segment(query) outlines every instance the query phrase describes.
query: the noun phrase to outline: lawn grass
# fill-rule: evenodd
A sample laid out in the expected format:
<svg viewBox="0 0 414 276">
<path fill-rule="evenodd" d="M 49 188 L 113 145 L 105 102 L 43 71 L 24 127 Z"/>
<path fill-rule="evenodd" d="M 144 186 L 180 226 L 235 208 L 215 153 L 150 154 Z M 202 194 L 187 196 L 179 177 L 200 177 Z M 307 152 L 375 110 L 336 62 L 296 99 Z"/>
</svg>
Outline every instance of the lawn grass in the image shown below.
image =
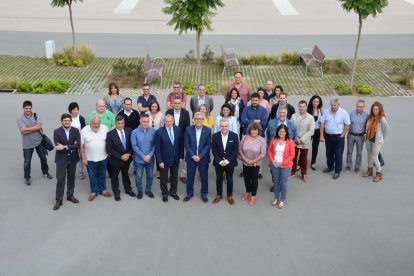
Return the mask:
<svg viewBox="0 0 414 276">
<path fill-rule="evenodd" d="M 308 76 L 304 75 L 305 69 L 303 65 L 291 66 L 287 65 L 265 66 L 243 66 L 227 69 L 225 75 L 221 76 L 223 67 L 212 63 L 202 66 L 201 82 L 213 85 L 217 94 L 222 94 L 226 84 L 232 81 L 234 71 L 239 69 L 243 72 L 245 81 L 255 90 L 260 86 L 264 85 L 266 79 L 272 79 L 275 84 L 281 84 L 290 95 L 301 95 L 310 96 L 316 94 L 323 96 L 335 95 L 334 87 L 337 82 L 349 83 L 350 74 L 326 74 L 321 78 L 319 71 L 312 69 L 308 70 Z M 0 56 L 0 79 L 7 78 L 15 78 L 32 82 L 39 80 L 55 79 L 60 80 L 67 80 L 73 85 L 66 94 L 95 94 L 106 93 L 107 89 L 104 85 L 107 77 L 111 71 L 113 64 L 118 60 L 114 58 L 96 58 L 93 63 L 82 68 L 68 67 L 58 67 L 51 61 L 45 58 L 17 56 Z M 393 60 L 373 59 L 359 60 L 357 64 L 357 71 L 355 83 L 363 83 L 373 88 L 372 95 L 381 96 L 411 96 L 413 92 L 396 83 L 391 82 L 385 73 L 393 69 Z M 197 83 L 197 68 L 195 64 L 189 64 L 180 59 L 167 59 L 162 88 L 159 80 L 152 82 L 152 89 L 154 93 L 164 93 L 169 91 L 174 81 Z M 141 93 L 140 89 L 127 89 L 121 87 L 122 91 L 128 91 L 132 93 Z M 142 62 L 141 58 L 127 58 L 128 62 Z M 350 68 L 353 60 L 345 60 Z"/>
</svg>

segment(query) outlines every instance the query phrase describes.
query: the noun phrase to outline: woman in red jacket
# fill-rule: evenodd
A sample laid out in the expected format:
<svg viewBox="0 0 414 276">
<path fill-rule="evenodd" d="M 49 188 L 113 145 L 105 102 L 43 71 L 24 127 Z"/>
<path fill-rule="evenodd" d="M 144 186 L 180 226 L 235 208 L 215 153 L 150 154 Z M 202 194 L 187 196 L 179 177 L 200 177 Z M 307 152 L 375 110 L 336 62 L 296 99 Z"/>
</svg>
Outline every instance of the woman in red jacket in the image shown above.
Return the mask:
<svg viewBox="0 0 414 276">
<path fill-rule="evenodd" d="M 288 129 L 285 125 L 280 125 L 276 130 L 276 135 L 271 141 L 268 148 L 268 155 L 270 162 L 271 170 L 273 178 L 274 192 L 275 198 L 271 204 L 278 207 L 280 209 L 282 209 L 287 196 L 288 183 L 288 179 L 293 165 L 293 161 L 295 154 L 295 146 L 293 141 L 289 138 L 289 134 Z"/>
</svg>

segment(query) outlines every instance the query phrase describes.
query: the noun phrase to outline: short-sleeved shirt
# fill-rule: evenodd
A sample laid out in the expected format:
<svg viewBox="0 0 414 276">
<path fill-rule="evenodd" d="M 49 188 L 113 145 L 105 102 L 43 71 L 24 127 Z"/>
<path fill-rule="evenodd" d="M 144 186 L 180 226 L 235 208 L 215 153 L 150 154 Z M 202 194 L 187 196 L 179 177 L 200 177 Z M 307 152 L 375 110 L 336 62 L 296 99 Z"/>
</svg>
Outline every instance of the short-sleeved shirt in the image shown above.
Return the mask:
<svg viewBox="0 0 414 276">
<path fill-rule="evenodd" d="M 105 125 L 108 129 L 113 129 L 111 128 L 115 127 L 115 115 L 110 111 L 106 110 L 103 116 L 101 116 L 101 121 L 100 119 L 101 124 Z M 97 114 L 96 109 L 89 114 L 89 115 L 86 121 L 86 124 L 89 125 L 93 117 Z"/>
<path fill-rule="evenodd" d="M 182 100 L 182 102 L 187 102 L 187 99 L 185 93 L 181 92 L 177 95 L 176 96 L 174 92 L 172 92 L 168 94 L 167 98 L 167 102 L 173 102 L 174 99 L 178 98 Z"/>
<path fill-rule="evenodd" d="M 106 145 L 106 141 L 107 133 L 109 130 L 105 125 L 101 124 L 99 130 L 96 132 L 91 129 L 89 124 L 84 127 L 81 132 L 81 142 L 84 146 L 85 153 L 88 161 L 97 162 L 107 159 Z"/>
<path fill-rule="evenodd" d="M 23 149 L 28 149 L 37 147 L 42 141 L 42 135 L 37 131 L 27 134 L 21 134 L 22 138 L 22 141 Z M 37 120 L 35 120 L 34 115 L 32 112 L 32 116 L 28 118 L 23 114 L 20 115 L 17 119 L 17 124 L 19 129 L 23 127 L 33 127 L 37 125 L 38 124 L 42 124 L 42 122 L 41 117 L 37 114 L 36 113 Z"/>
<path fill-rule="evenodd" d="M 349 131 L 355 134 L 361 134 L 366 132 L 366 125 L 369 115 L 366 111 L 360 112 L 362 113 L 357 113 L 357 111 L 356 110 L 352 110 L 349 114 L 351 123 L 350 129 Z"/>
<path fill-rule="evenodd" d="M 150 103 L 151 103 L 151 102 L 156 100 L 156 97 L 154 95 L 150 94 L 147 101 L 147 99 L 145 99 L 144 95 L 139 96 L 137 100 L 137 104 L 141 104 L 143 108 L 148 108 Z M 145 113 L 146 112 L 141 112 L 141 114 Z"/>
<path fill-rule="evenodd" d="M 319 122 L 324 124 L 325 133 L 330 134 L 342 134 L 342 133 L 344 129 L 345 125 L 349 125 L 351 124 L 349 115 L 347 111 L 341 108 L 340 108 L 334 113 L 333 114 L 331 110 L 332 109 L 328 108 L 323 112 L 323 114 Z"/>
</svg>

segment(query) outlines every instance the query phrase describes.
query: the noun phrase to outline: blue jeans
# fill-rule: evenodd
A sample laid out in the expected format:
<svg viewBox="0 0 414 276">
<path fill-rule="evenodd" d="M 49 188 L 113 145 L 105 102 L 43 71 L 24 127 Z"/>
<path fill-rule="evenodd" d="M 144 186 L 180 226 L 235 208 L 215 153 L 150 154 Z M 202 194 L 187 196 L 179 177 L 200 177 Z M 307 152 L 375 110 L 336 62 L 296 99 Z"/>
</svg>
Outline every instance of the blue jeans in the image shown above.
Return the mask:
<svg viewBox="0 0 414 276">
<path fill-rule="evenodd" d="M 48 167 L 46 155 L 46 150 L 43 145 L 42 143 L 35 147 L 35 148 L 23 149 L 24 163 L 24 175 L 25 179 L 30 179 L 31 177 L 31 161 L 34 150 L 35 149 L 36 149 L 37 155 L 38 155 L 41 162 L 41 169 L 43 174 L 47 174 L 49 169 Z"/>
<path fill-rule="evenodd" d="M 275 199 L 282 201 L 285 201 L 287 197 L 288 184 L 288 180 L 291 170 L 291 168 L 277 168 L 273 165 L 271 165 L 271 170 L 273 179 L 274 191 Z"/>
<path fill-rule="evenodd" d="M 326 159 L 327 157 L 327 167 L 330 169 L 335 169 L 335 173 L 339 173 L 338 174 L 342 171 L 343 155 L 345 144 L 345 138 L 341 138 L 339 134 L 330 135 L 325 133 Z"/>
<path fill-rule="evenodd" d="M 142 183 L 143 174 L 145 168 L 146 174 L 146 186 L 145 191 L 151 191 L 153 180 L 154 162 L 154 158 L 150 158 L 152 159 L 150 161 L 143 164 L 136 162 L 134 162 L 136 170 L 135 182 L 137 189 L 138 192 L 141 193 L 143 192 Z"/>
<path fill-rule="evenodd" d="M 99 194 L 106 190 L 106 178 L 107 160 L 105 159 L 106 160 L 98 161 L 99 162 L 88 161 L 87 169 L 90 182 L 91 193 Z"/>
</svg>

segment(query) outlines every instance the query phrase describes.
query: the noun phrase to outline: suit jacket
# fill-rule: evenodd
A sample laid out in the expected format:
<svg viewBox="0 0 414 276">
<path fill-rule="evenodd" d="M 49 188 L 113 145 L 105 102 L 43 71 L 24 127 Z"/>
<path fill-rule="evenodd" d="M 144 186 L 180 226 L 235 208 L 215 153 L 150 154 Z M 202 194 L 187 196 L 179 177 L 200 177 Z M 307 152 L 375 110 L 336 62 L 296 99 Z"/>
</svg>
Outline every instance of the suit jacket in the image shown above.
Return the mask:
<svg viewBox="0 0 414 276">
<path fill-rule="evenodd" d="M 198 155 L 201 158 L 200 163 L 210 163 L 210 159 L 211 137 L 211 129 L 203 125 L 202 128 L 198 148 Z M 191 125 L 186 130 L 184 143 L 186 152 L 186 156 L 185 158 L 186 162 L 193 161 L 192 157 L 197 155 L 197 149 L 196 130 L 195 125 Z"/>
<path fill-rule="evenodd" d="M 198 99 L 198 95 L 196 95 L 192 97 L 190 101 L 190 108 L 194 117 L 194 113 L 198 110 L 199 106 Z M 210 114 L 212 110 L 213 110 L 214 106 L 213 98 L 211 96 L 205 95 L 204 104 L 206 104 L 209 109 Z"/>
<path fill-rule="evenodd" d="M 62 166 L 66 164 L 68 159 L 74 164 L 75 164 L 80 160 L 78 151 L 80 146 L 81 140 L 80 132 L 77 128 L 71 127 L 69 133 L 69 140 L 67 139 L 65 131 L 62 127 L 58 127 L 60 128 L 55 129 L 53 138 L 55 144 L 61 144 L 68 147 L 69 149 L 57 150 L 55 156 L 55 163 Z"/>
<path fill-rule="evenodd" d="M 126 141 L 126 151 L 124 148 L 120 137 L 119 137 L 116 127 L 107 133 L 106 144 L 106 149 L 107 151 L 109 164 L 113 166 L 123 166 L 127 162 L 131 162 L 133 153 L 131 143 L 131 136 L 132 130 L 129 128 L 124 128 L 124 133 Z M 126 153 L 129 153 L 131 156 L 128 161 L 122 161 L 121 156 Z"/>
<path fill-rule="evenodd" d="M 179 124 L 178 123 L 179 128 L 180 126 L 181 132 L 184 136 L 186 129 L 190 124 L 190 117 L 189 113 L 186 109 L 182 108 L 181 108 Z M 169 114 L 170 115 L 174 116 L 174 109 L 170 109 L 166 111 L 165 115 Z"/>
<path fill-rule="evenodd" d="M 276 113 L 279 107 L 279 103 L 277 103 L 272 106 L 269 118 L 269 120 L 273 119 L 278 116 L 277 115 Z M 291 117 L 295 112 L 295 108 L 291 105 L 288 102 L 287 104 L 287 118 L 290 119 Z"/>
<path fill-rule="evenodd" d="M 221 131 L 213 134 L 212 141 L 212 153 L 214 157 L 213 162 L 214 167 L 223 167 L 218 163 L 226 158 L 230 163 L 225 167 L 234 167 L 238 165 L 237 157 L 239 150 L 239 138 L 237 134 L 231 131 L 228 132 L 228 138 L 225 151 L 224 151 L 222 140 L 222 136 Z"/>
<path fill-rule="evenodd" d="M 179 159 L 184 159 L 184 136 L 181 132 L 180 128 L 174 125 L 173 127 L 174 139 L 174 145 L 172 144 L 166 127 L 162 127 L 157 130 L 155 136 L 155 151 L 157 159 L 157 164 L 163 163 L 167 166 L 179 165 Z"/>
</svg>

